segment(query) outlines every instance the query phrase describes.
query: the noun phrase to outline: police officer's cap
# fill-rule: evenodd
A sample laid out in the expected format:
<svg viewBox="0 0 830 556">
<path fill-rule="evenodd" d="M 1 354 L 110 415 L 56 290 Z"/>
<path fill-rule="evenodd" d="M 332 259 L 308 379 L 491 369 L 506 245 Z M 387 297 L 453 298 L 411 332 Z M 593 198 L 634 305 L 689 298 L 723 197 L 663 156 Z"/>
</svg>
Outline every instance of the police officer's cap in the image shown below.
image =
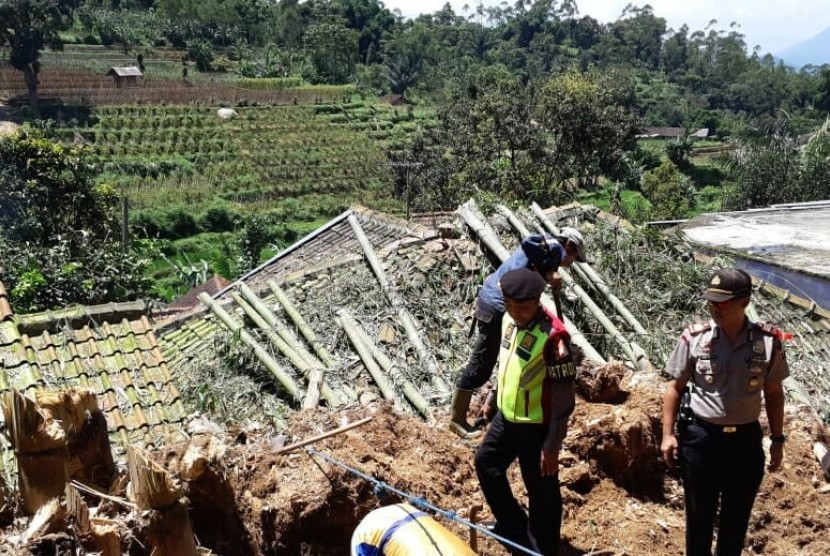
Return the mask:
<svg viewBox="0 0 830 556">
<path fill-rule="evenodd" d="M 538 272 L 525 268 L 512 270 L 504 274 L 499 281 L 499 284 L 504 297 L 518 301 L 534 299 L 539 299 L 544 291 L 546 285 L 545 281 Z"/>
<path fill-rule="evenodd" d="M 750 275 L 744 271 L 734 268 L 727 268 L 716 271 L 711 277 L 707 287 L 701 296 L 702 298 L 710 301 L 719 302 L 726 301 L 735 298 L 747 297 L 751 295 L 752 289 L 752 284 Z"/>
</svg>

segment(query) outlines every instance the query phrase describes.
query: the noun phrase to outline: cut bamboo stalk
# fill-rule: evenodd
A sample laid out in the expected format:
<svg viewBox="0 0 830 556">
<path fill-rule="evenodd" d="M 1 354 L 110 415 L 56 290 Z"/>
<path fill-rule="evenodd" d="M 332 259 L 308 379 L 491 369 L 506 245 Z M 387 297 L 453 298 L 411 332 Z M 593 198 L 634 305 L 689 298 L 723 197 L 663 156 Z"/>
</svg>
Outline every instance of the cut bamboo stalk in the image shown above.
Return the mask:
<svg viewBox="0 0 830 556">
<path fill-rule="evenodd" d="M 301 403 L 304 395 L 298 385 L 290 375 L 259 343 L 242 325 L 237 322 L 218 304 L 206 292 L 202 292 L 198 297 L 217 317 L 227 329 L 238 336 L 243 343 L 253 349 L 257 357 L 283 387 L 296 401 Z"/>
<path fill-rule="evenodd" d="M 52 499 L 62 495 L 67 481 L 66 458 L 67 447 L 66 434 L 58 422 L 46 417 L 33 399 L 13 390 L 2 393 L 3 412 L 9 439 L 14 449 L 18 467 L 18 483 L 25 515 L 32 516 Z"/>
<path fill-rule="evenodd" d="M 277 449 L 273 454 L 281 454 L 289 452 L 319 441 L 348 431 L 361 426 L 369 422 L 373 419 L 373 415 L 360 420 L 327 432 L 293 444 Z"/>
<path fill-rule="evenodd" d="M 449 393 L 449 386 L 441 377 L 434 359 L 421 338 L 414 319 L 406 308 L 404 301 L 394 288 L 390 284 L 369 240 L 355 216 L 350 214 L 348 221 L 359 242 L 368 261 L 387 299 L 396 311 L 399 320 L 404 329 L 411 344 L 415 349 L 419 359 L 429 373 L 433 385 L 440 393 Z"/>
<path fill-rule="evenodd" d="M 66 458 L 67 480 L 76 480 L 89 485 L 93 485 L 104 491 L 108 490 L 116 473 L 116 468 L 109 439 L 107 421 L 98 406 L 98 401 L 95 393 L 89 390 L 70 390 L 54 392 L 37 392 L 36 401 L 45 417 L 60 424 L 66 435 L 67 451 Z"/>
<path fill-rule="evenodd" d="M 316 408 L 319 404 L 321 394 L 321 390 L 324 384 L 323 381 L 323 370 L 319 368 L 311 370 L 308 378 L 309 382 L 306 394 L 302 404 L 303 409 L 311 409 Z"/>
<path fill-rule="evenodd" d="M 231 297 L 266 335 L 277 348 L 306 378 L 311 383 L 314 373 L 321 369 L 312 367 L 311 363 L 301 356 L 294 346 L 290 345 L 278 334 L 274 331 L 264 317 L 250 304 L 236 292 L 232 292 Z M 341 404 L 340 397 L 326 384 L 322 389 L 322 396 L 331 407 Z M 318 402 L 321 394 L 321 389 L 318 384 L 317 389 Z M 303 408 L 308 400 L 308 391 L 303 401 Z M 320 379 L 322 382 L 322 370 Z"/>
<path fill-rule="evenodd" d="M 339 310 L 337 314 L 336 320 L 341 327 L 346 333 L 350 341 L 370 374 L 386 400 L 393 401 L 396 405 L 400 405 L 400 401 L 394 388 L 387 377 L 380 368 L 372 356 L 370 350 L 362 340 L 362 338 L 354 331 L 353 322 L 343 310 Z"/>
<path fill-rule="evenodd" d="M 32 518 L 27 528 L 21 536 L 21 544 L 26 545 L 37 539 L 59 531 L 65 528 L 66 510 L 64 506 L 57 497 L 49 500 L 39 508 Z"/>
<path fill-rule="evenodd" d="M 349 316 L 347 321 L 370 351 L 372 356 L 386 373 L 390 376 L 394 383 L 399 385 L 405 397 L 427 421 L 431 423 L 435 421 L 432 415 L 428 401 L 424 398 L 413 384 L 402 376 L 397 365 L 392 362 L 374 343 L 369 336 L 356 320 Z"/>
<path fill-rule="evenodd" d="M 458 208 L 457 212 L 472 231 L 499 260 L 503 262 L 511 255 L 502 244 L 497 234 L 486 222 L 480 214 L 472 201 L 468 202 Z M 571 341 L 580 348 L 588 359 L 601 365 L 607 362 L 587 340 L 577 327 L 565 315 L 562 320 L 571 336 Z M 547 294 L 543 294 L 542 299 L 543 305 L 550 310 L 555 310 L 553 302 Z"/>
<path fill-rule="evenodd" d="M 85 538 L 91 538 L 100 556 L 121 556 L 120 545 L 120 536 L 116 522 L 107 519 L 97 518 L 90 518 L 89 509 L 79 492 L 80 483 L 72 482 L 67 485 L 66 492 L 66 509 L 68 516 L 72 518 L 74 527 L 79 536 Z M 91 491 L 97 495 L 101 494 L 94 491 Z M 90 492 L 87 488 L 86 492 Z"/>
<path fill-rule="evenodd" d="M 636 353 L 631 344 L 614 324 L 583 288 L 577 284 L 566 269 L 561 267 L 558 271 L 562 278 L 563 282 L 577 297 L 600 323 L 623 351 L 636 369 L 646 370 L 654 368 L 645 356 L 644 352 Z M 518 234 L 525 238 L 531 233 L 518 218 L 506 206 L 498 205 L 498 210 L 507 216 L 508 221 Z"/>
<path fill-rule="evenodd" d="M 285 293 L 274 280 L 269 280 L 268 285 L 287 314 L 292 320 L 297 328 L 312 348 L 319 359 L 327 368 L 331 368 L 335 366 L 335 361 L 325 348 L 322 345 L 313 330 L 304 319 L 302 315 Z"/>
<path fill-rule="evenodd" d="M 175 485 L 165 470 L 131 447 L 127 451 L 128 469 L 131 489 L 129 493 L 140 510 L 150 511 L 150 542 L 152 546 L 152 554 L 160 556 L 195 556 L 197 552 L 195 540 L 186 507 L 182 502 L 183 494 L 180 488 Z"/>
<path fill-rule="evenodd" d="M 294 334 L 289 329 L 286 325 L 250 287 L 244 283 L 239 283 L 237 287 L 242 296 L 263 318 L 268 323 L 269 327 L 273 330 L 305 360 L 313 368 L 325 368 L 325 364 L 305 347 L 300 339 Z"/>
<path fill-rule="evenodd" d="M 617 296 L 613 294 L 608 286 L 592 266 L 586 263 L 574 262 L 573 266 L 576 271 L 584 276 L 584 281 L 592 285 L 601 293 L 602 293 L 617 312 L 632 328 L 638 334 L 647 335 L 648 332 Z M 542 210 L 535 202 L 530 206 L 533 212 L 551 234 L 555 235 L 558 234 L 558 229 Z"/>
</svg>

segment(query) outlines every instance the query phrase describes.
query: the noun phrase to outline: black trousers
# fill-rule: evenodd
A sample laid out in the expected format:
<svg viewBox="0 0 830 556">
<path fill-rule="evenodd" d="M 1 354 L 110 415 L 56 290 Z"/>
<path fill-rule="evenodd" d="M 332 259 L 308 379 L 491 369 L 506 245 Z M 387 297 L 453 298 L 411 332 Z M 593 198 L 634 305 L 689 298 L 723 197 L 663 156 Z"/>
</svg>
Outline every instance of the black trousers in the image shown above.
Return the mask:
<svg viewBox="0 0 830 556">
<path fill-rule="evenodd" d="M 458 388 L 471 390 L 479 388 L 485 384 L 490 377 L 497 361 L 500 345 L 503 313 L 498 313 L 488 322 L 477 321 L 477 334 L 475 344 L 468 360 L 457 383 Z"/>
<path fill-rule="evenodd" d="M 762 443 L 762 431 L 758 422 L 740 426 L 736 432 L 723 432 L 722 428 L 695 421 L 684 426 L 680 436 L 680 454 L 683 467 L 683 479 L 686 509 L 686 556 L 711 556 L 713 533 L 716 515 L 720 504 L 716 556 L 741 556 L 753 504 L 763 476 L 765 460 Z"/>
<path fill-rule="evenodd" d="M 489 427 L 488 431 L 475 456 L 475 468 L 486 500 L 497 522 L 495 533 L 514 542 L 532 549 L 546 556 L 557 556 L 559 543 L 562 513 L 562 501 L 558 475 L 546 477 L 541 476 L 541 449 L 549 428 L 543 424 L 519 424 L 508 422 L 499 411 Z M 506 473 L 507 469 L 518 456 L 521 473 L 529 498 L 529 517 L 521 507 L 512 492 Z"/>
</svg>

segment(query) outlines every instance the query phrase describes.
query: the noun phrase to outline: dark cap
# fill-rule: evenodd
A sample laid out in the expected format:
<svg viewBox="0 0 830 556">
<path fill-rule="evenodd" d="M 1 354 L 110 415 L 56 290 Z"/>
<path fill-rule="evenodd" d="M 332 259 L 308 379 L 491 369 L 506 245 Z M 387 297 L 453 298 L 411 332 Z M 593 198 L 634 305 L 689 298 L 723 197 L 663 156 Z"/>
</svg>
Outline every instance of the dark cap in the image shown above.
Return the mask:
<svg viewBox="0 0 830 556">
<path fill-rule="evenodd" d="M 565 245 L 567 242 L 571 242 L 575 245 L 576 255 L 575 260 L 581 262 L 587 262 L 585 254 L 584 238 L 577 229 L 570 227 L 562 227 L 556 237 L 561 240 L 565 240 Z"/>
<path fill-rule="evenodd" d="M 540 298 L 546 286 L 546 282 L 538 272 L 525 268 L 520 268 L 508 272 L 503 275 L 499 281 L 499 285 L 501 289 L 503 296 L 512 300 L 520 301 Z"/>
<path fill-rule="evenodd" d="M 752 289 L 752 284 L 750 275 L 742 270 L 731 268 L 717 270 L 711 277 L 708 285 L 701 297 L 704 299 L 716 302 L 726 301 L 734 298 L 747 297 L 751 295 Z"/>
</svg>

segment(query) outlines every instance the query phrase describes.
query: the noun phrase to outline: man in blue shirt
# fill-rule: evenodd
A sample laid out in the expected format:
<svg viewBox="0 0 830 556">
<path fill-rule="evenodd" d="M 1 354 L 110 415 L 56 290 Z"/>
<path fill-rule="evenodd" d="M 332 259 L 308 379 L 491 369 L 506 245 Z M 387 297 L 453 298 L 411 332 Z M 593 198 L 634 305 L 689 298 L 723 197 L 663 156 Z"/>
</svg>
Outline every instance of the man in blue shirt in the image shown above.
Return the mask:
<svg viewBox="0 0 830 556">
<path fill-rule="evenodd" d="M 560 267 L 568 267 L 575 261 L 585 262 L 584 239 L 578 230 L 565 226 L 556 237 L 545 234 L 530 235 L 523 239 L 519 248 L 492 273 L 487 277 L 478 294 L 475 314 L 478 332 L 474 347 L 458 381 L 452 398 L 449 428 L 464 439 L 479 436 L 481 432 L 467 422 L 467 414 L 473 391 L 485 384 L 490 377 L 498 356 L 502 321 L 505 310 L 503 295 L 498 282 L 509 271 L 524 268 L 536 270 L 556 292 L 561 286 L 561 277 L 557 272 Z"/>
</svg>

